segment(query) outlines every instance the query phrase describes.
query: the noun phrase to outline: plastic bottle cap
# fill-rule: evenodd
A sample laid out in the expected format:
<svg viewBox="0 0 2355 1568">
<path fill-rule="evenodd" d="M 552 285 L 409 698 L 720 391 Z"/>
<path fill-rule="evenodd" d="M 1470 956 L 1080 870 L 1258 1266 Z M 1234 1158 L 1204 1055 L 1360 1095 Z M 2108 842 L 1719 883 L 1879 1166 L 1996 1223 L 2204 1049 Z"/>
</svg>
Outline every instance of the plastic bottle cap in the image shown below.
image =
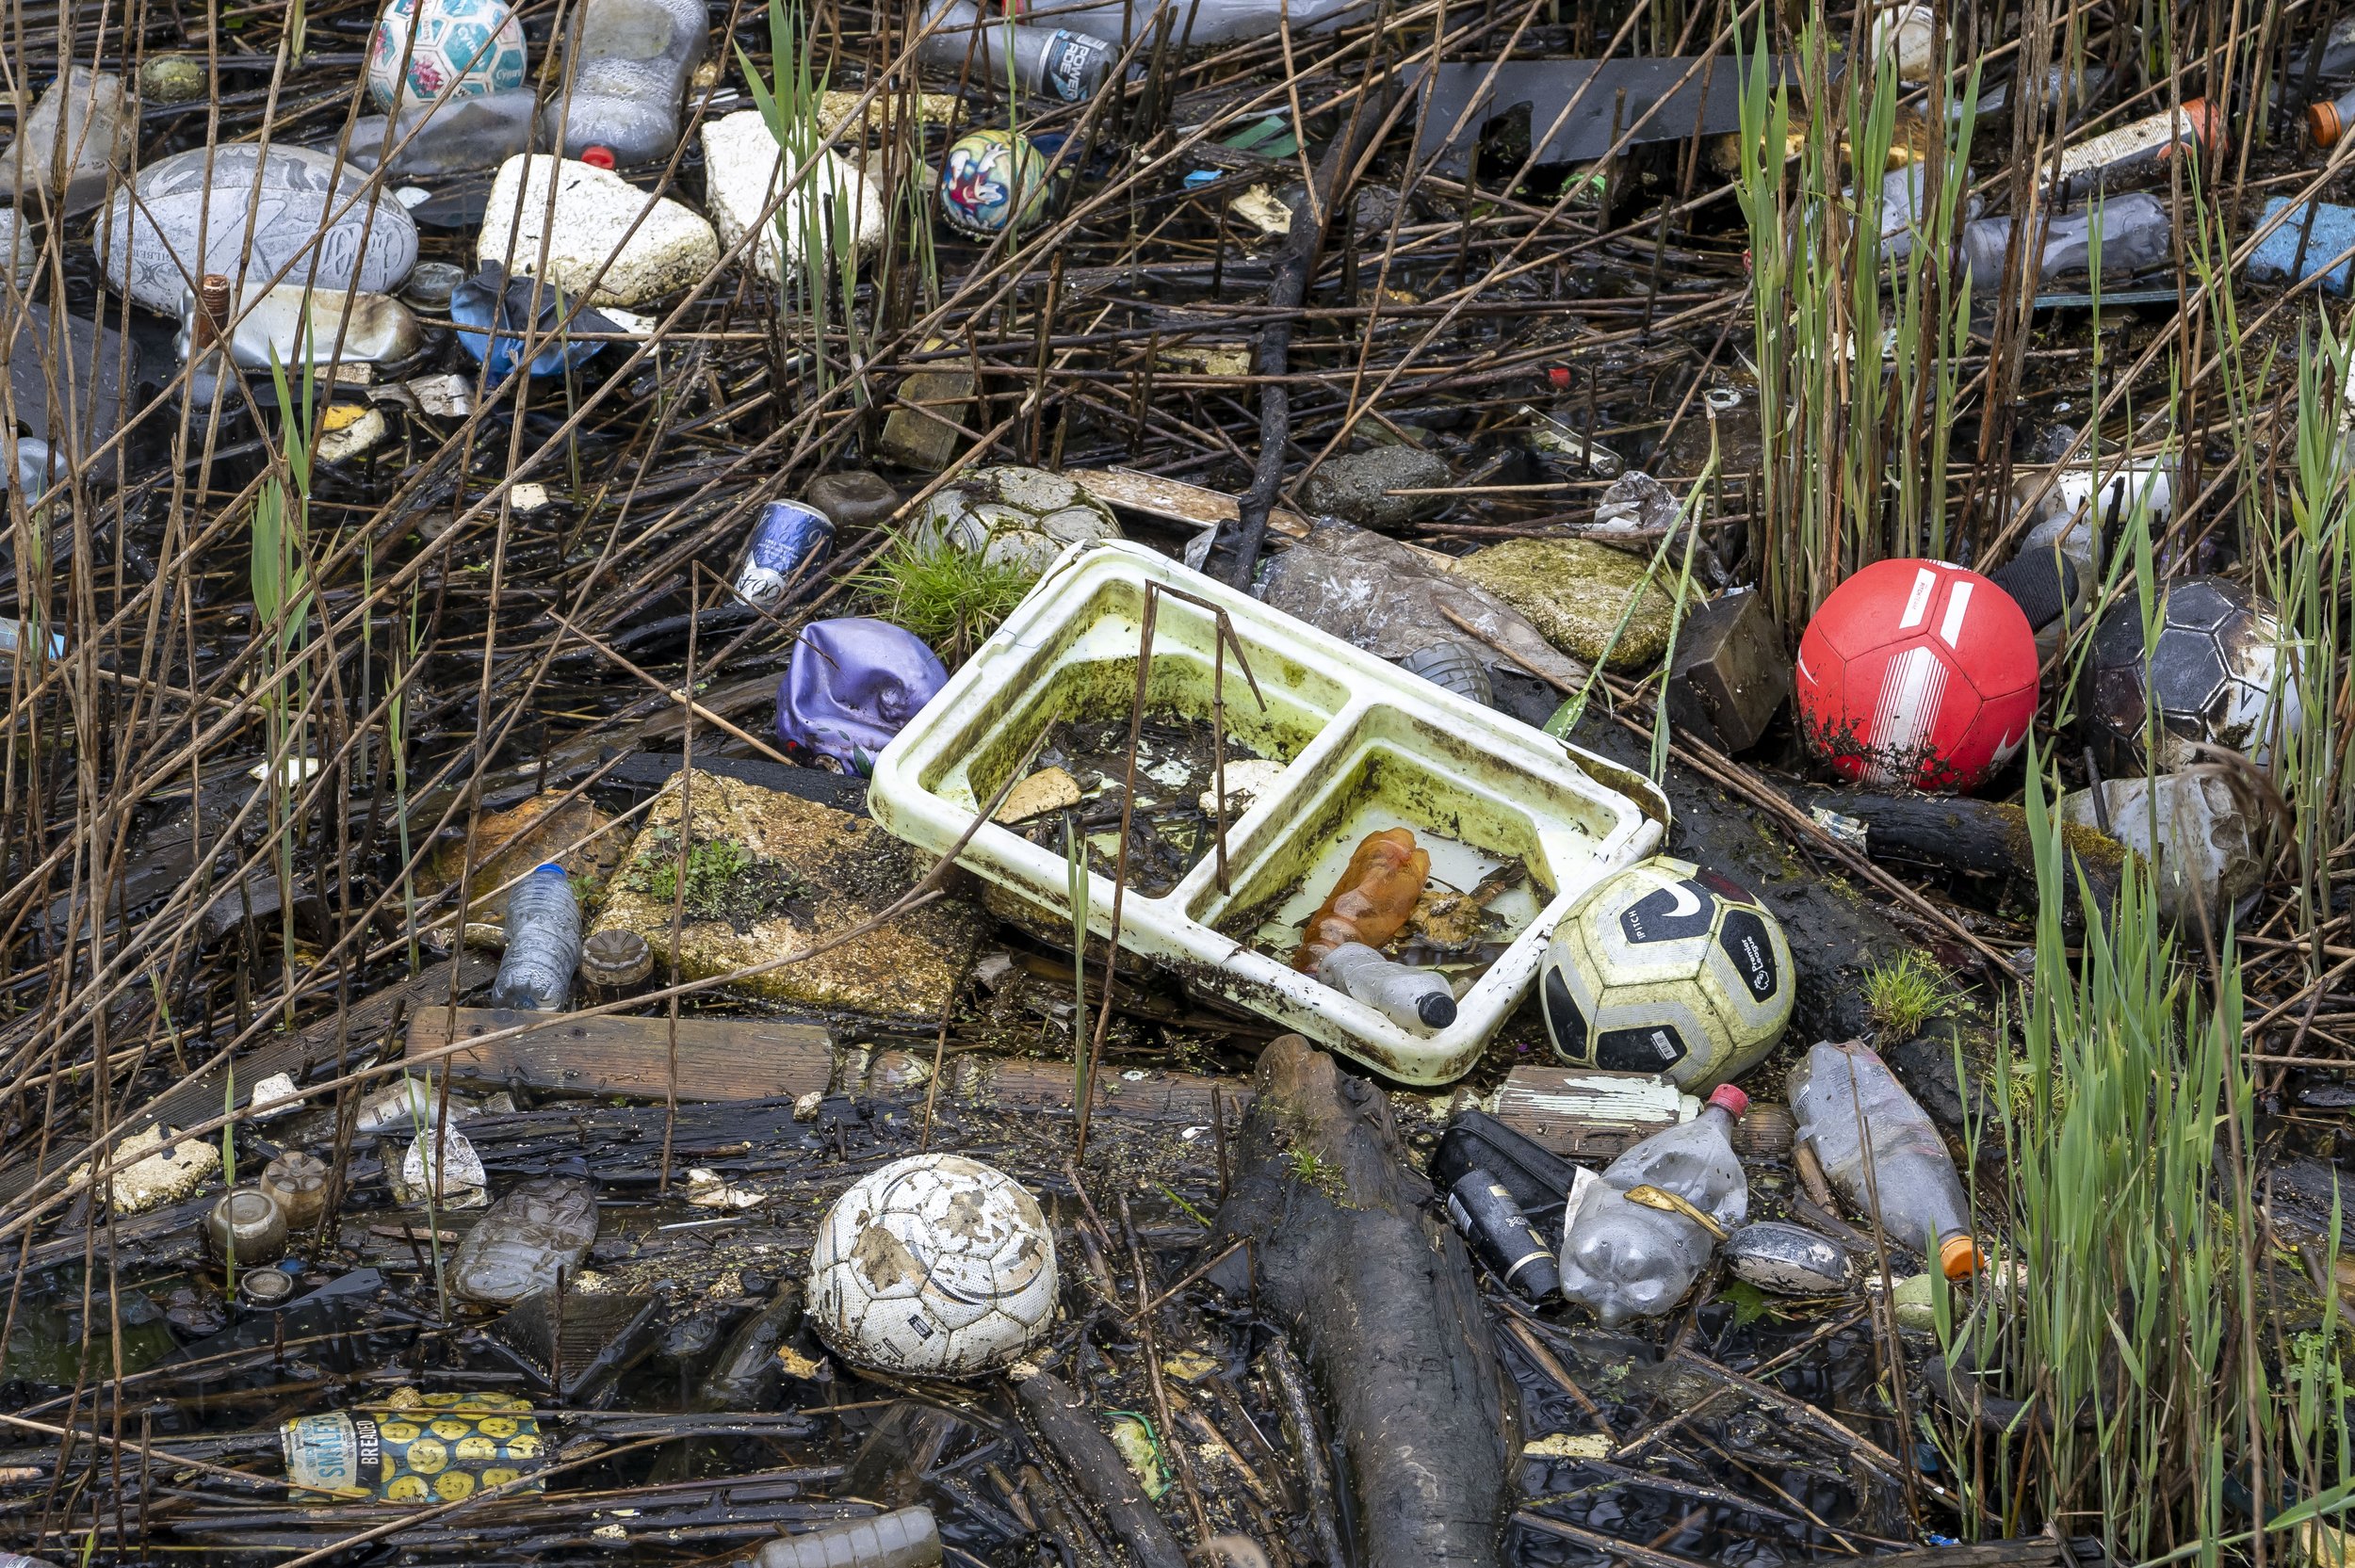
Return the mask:
<svg viewBox="0 0 2355 1568">
<path fill-rule="evenodd" d="M 1557 390 L 1567 390 L 1571 384 L 1571 374 L 1567 365 L 1550 367 L 1547 373 L 1551 385 Z"/>
<path fill-rule="evenodd" d="M 2334 145 L 2343 133 L 2344 129 L 2335 104 L 2329 102 L 2318 102 L 2308 105 L 2307 116 L 2311 138 L 2316 147 L 2326 149 Z"/>
<path fill-rule="evenodd" d="M 610 149 L 598 145 L 583 149 L 579 161 L 598 169 L 609 170 L 616 167 L 616 159 Z"/>
<path fill-rule="evenodd" d="M 1453 1025 L 1457 1015 L 1457 1005 L 1453 997 L 1436 993 L 1425 995 L 1419 1000 L 1417 1006 L 1418 1016 L 1426 1026 L 1436 1029 L 1443 1028 Z"/>
<path fill-rule="evenodd" d="M 1749 1107 L 1749 1099 L 1746 1092 L 1733 1084 L 1721 1084 L 1710 1093 L 1707 1105 L 1726 1110 L 1730 1120 L 1738 1122 Z"/>
<path fill-rule="evenodd" d="M 1967 1235 L 1957 1235 L 1945 1239 L 1939 1247 L 1939 1259 L 1941 1270 L 1950 1281 L 1958 1281 L 1967 1278 L 1980 1267 L 1981 1259 L 1973 1238 Z"/>
</svg>

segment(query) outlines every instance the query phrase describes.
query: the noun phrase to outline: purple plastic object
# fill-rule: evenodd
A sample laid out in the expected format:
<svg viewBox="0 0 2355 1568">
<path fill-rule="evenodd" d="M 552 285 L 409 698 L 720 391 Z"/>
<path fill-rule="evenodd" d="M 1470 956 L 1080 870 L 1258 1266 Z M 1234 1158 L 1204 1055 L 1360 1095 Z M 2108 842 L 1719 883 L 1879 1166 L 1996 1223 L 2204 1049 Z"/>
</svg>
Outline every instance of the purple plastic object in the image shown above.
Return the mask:
<svg viewBox="0 0 2355 1568">
<path fill-rule="evenodd" d="M 876 755 L 948 681 L 946 666 L 920 639 L 899 626 L 874 618 L 850 618 L 818 622 L 806 627 L 794 646 L 788 670 L 779 686 L 775 731 L 789 753 L 829 759 L 848 770 L 867 774 Z"/>
</svg>

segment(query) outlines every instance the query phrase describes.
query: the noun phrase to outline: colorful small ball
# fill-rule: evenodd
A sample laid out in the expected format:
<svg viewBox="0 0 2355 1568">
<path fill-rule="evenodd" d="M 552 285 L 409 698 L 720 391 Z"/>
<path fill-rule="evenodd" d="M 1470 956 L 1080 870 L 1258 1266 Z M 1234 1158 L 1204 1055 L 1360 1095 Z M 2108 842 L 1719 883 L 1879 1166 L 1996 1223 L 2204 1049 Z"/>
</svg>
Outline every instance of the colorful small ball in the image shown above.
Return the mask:
<svg viewBox="0 0 2355 1568">
<path fill-rule="evenodd" d="M 431 103 L 447 92 L 455 98 L 522 89 L 526 82 L 528 62 L 523 27 L 505 0 L 387 0 L 371 35 L 367 62 L 367 83 L 373 102 L 384 112 Z M 405 83 L 399 79 L 404 50 L 409 55 Z M 417 34 L 413 47 L 408 41 L 413 26 Z"/>
<path fill-rule="evenodd" d="M 1029 140 L 1004 129 L 976 129 L 958 139 L 948 151 L 940 186 L 944 214 L 954 228 L 978 237 L 990 238 L 1010 226 L 1017 228 L 1036 218 L 1048 195 L 1048 158 Z"/>
</svg>

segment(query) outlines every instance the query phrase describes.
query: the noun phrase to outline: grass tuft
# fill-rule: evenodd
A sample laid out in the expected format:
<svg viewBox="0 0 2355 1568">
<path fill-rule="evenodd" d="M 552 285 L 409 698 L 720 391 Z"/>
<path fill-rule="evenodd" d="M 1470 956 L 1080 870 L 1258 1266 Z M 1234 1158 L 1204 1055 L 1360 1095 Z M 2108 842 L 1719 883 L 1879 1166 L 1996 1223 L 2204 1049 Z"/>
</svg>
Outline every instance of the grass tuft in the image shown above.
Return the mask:
<svg viewBox="0 0 2355 1568">
<path fill-rule="evenodd" d="M 952 549 L 919 550 L 904 541 L 896 542 L 855 580 L 878 615 L 911 631 L 933 648 L 952 670 L 968 656 L 1023 599 L 1035 578 L 1024 568 Z"/>
</svg>

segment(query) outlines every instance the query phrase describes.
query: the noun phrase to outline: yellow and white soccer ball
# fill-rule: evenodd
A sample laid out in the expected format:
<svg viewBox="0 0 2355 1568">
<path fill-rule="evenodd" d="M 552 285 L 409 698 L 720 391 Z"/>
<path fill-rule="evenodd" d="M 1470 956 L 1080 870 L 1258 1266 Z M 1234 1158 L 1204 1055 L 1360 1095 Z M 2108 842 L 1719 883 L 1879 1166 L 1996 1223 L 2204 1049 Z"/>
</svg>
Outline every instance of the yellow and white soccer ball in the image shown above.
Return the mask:
<svg viewBox="0 0 2355 1568">
<path fill-rule="evenodd" d="M 951 1154 L 904 1157 L 869 1174 L 843 1192 L 820 1225 L 811 1261 L 808 1300 L 811 1322 L 828 1346 L 854 1365 L 889 1372 L 945 1377 L 975 1376 L 1008 1365 L 1045 1338 L 1055 1310 L 1059 1279 L 1052 1233 L 1033 1197 L 1011 1177 L 990 1166 Z"/>
<path fill-rule="evenodd" d="M 1790 950 L 1776 917 L 1748 891 L 1715 872 L 1663 856 L 1624 869 L 1600 882 L 1557 926 L 1540 971 L 1540 1003 L 1556 1055 L 1578 1067 L 1665 1074 L 1681 1089 L 1696 1094 L 1740 1075 L 1767 1055 L 1789 1023 L 1795 987 Z"/>
</svg>

